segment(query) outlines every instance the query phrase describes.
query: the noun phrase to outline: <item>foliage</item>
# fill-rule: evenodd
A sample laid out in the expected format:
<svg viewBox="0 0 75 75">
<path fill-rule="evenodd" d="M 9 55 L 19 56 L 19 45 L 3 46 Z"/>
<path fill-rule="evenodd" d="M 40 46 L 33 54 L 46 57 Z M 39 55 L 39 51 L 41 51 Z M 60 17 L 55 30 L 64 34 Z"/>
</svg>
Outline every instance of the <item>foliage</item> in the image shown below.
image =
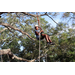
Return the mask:
<svg viewBox="0 0 75 75">
<path fill-rule="evenodd" d="M 43 39 L 40 43 L 41 43 L 41 48 L 40 46 L 41 51 L 41 55 L 46 55 L 43 57 L 41 58 L 41 62 L 46 61 L 46 56 L 47 53 L 47 60 L 49 62 L 72 62 L 70 61 L 74 62 L 75 60 L 75 34 L 74 35 L 75 31 L 74 29 L 67 26 L 66 23 L 62 22 L 59 22 L 57 26 L 56 27 L 50 26 L 52 25 L 48 23 L 45 19 L 40 17 L 40 24 L 45 33 L 50 35 L 51 36 L 51 40 L 56 44 L 54 45 L 47 46 L 45 43 L 47 42 L 44 40 Z M 39 56 L 39 42 L 38 40 L 36 41 L 31 40 L 30 38 L 23 34 L 19 32 L 12 29 L 10 30 L 12 31 L 11 33 L 8 29 L 6 30 L 1 33 L 0 34 L 0 47 L 1 49 L 5 49 L 10 48 L 14 54 L 15 54 L 20 57 L 30 60 L 34 59 L 35 57 L 35 59 Z M 34 17 L 28 16 L 21 13 L 16 13 L 18 14 L 12 13 L 8 14 L 6 13 L 2 15 L 1 21 L 5 23 L 7 23 L 13 26 L 14 27 L 19 29 L 23 31 L 28 33 L 31 37 L 36 38 L 35 36 L 34 29 L 34 25 L 37 24 L 37 19 Z M 73 13 L 68 12 L 64 12 L 64 15 L 63 13 L 62 18 L 68 18 L 73 15 L 74 16 L 75 16 L 75 14 Z M 48 14 L 54 17 L 55 16 L 56 18 L 59 14 L 55 12 L 56 13 L 52 12 L 53 13 L 48 12 Z M 3 55 L 3 60 L 4 62 L 9 61 L 8 57 L 6 56 L 8 55 Z M 75 23 L 73 22 L 74 18 L 75 17 L 73 17 L 71 21 L 72 22 L 72 26 L 75 27 Z M 2 26 L 0 27 L 0 31 L 4 29 L 6 27 Z M 13 62 L 17 62 L 19 61 L 15 59 L 13 60 L 9 59 Z M 36 14 L 31 12 L 30 12 L 32 14 Z M 45 54 L 45 53 L 46 51 L 48 52 Z M 43 47 L 48 46 L 45 48 Z M 4 41 L 2 40 L 5 39 Z M 36 61 L 38 61 L 37 59 Z"/>
</svg>

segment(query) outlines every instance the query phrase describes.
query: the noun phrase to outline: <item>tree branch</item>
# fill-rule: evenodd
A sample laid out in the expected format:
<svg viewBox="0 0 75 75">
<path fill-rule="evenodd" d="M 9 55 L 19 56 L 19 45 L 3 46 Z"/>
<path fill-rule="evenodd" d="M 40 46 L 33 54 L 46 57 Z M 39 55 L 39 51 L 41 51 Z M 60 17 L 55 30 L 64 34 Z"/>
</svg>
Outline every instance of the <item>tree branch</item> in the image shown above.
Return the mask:
<svg viewBox="0 0 75 75">
<path fill-rule="evenodd" d="M 0 33 L 1 33 L 6 30 L 8 29 L 6 28 L 4 28 L 4 29 L 0 31 Z"/>
<path fill-rule="evenodd" d="M 58 23 L 50 16 L 46 13 L 46 15 L 50 18 L 58 25 Z"/>
<path fill-rule="evenodd" d="M 37 17 L 37 15 L 31 14 L 30 14 L 27 12 L 20 12 L 22 13 L 29 16 L 36 17 Z M 4 13 L 19 13 L 17 12 L 0 12 L 0 15 Z M 45 12 L 44 14 L 40 14 L 40 16 L 43 16 L 47 14 Z"/>
<path fill-rule="evenodd" d="M 0 55 L 4 55 L 9 53 L 11 50 L 9 49 L 3 49 L 1 50 L 0 51 Z"/>
<path fill-rule="evenodd" d="M 32 62 L 33 62 L 37 59 L 28 60 L 17 56 L 13 54 L 12 60 L 13 58 L 14 60 L 14 58 L 21 61 Z"/>
<path fill-rule="evenodd" d="M 1 50 L 0 51 L 0 55 L 3 55 L 8 54 L 9 56 L 13 56 L 10 58 L 14 59 L 18 59 L 17 60 L 29 62 L 33 62 L 38 59 L 44 56 L 37 57 L 37 59 L 29 60 L 19 57 L 13 54 L 10 49 L 3 49 Z"/>
<path fill-rule="evenodd" d="M 3 49 L 1 50 L 0 51 L 0 55 L 4 55 L 7 54 L 11 56 L 12 54 L 12 59 L 14 59 L 14 58 L 21 61 L 33 62 L 34 60 L 35 59 L 31 60 L 28 60 L 17 56 L 12 53 L 10 49 Z"/>
<path fill-rule="evenodd" d="M 30 39 L 35 40 L 37 39 L 32 38 L 28 33 L 24 32 L 21 30 L 17 28 L 15 28 L 12 26 L 6 23 L 1 23 L 0 21 L 0 25 L 7 27 L 11 27 L 10 28 L 18 31 L 22 33 L 23 34 L 27 35 Z"/>
</svg>

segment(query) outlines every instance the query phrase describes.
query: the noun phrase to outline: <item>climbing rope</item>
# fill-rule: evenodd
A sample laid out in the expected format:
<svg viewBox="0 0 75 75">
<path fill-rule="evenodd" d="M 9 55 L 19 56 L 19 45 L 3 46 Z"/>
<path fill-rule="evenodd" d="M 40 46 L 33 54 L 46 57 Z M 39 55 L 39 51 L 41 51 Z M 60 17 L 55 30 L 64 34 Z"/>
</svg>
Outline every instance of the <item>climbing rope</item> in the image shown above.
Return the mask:
<svg viewBox="0 0 75 75">
<path fill-rule="evenodd" d="M 38 17 L 39 17 L 40 17 L 40 13 L 39 11 L 39 16 L 38 15 L 38 12 L 37 14 L 37 18 L 38 22 L 39 28 L 40 26 L 40 19 Z M 39 63 L 40 61 L 40 38 L 39 39 Z M 39 36 L 40 37 L 40 33 Z"/>
<path fill-rule="evenodd" d="M 39 39 L 39 63 L 40 61 L 40 38 Z M 40 18 L 39 20 L 39 27 L 40 25 Z M 40 16 L 40 11 L 39 13 L 39 18 Z M 40 37 L 40 33 L 39 36 Z"/>
</svg>

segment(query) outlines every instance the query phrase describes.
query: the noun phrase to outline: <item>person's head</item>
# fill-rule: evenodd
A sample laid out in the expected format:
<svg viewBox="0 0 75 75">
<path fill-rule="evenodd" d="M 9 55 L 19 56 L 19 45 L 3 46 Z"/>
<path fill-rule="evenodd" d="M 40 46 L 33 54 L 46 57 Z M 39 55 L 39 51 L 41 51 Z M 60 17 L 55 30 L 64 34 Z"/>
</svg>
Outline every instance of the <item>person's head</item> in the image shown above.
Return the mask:
<svg viewBox="0 0 75 75">
<path fill-rule="evenodd" d="M 38 25 L 35 25 L 35 29 L 38 30 Z"/>
</svg>

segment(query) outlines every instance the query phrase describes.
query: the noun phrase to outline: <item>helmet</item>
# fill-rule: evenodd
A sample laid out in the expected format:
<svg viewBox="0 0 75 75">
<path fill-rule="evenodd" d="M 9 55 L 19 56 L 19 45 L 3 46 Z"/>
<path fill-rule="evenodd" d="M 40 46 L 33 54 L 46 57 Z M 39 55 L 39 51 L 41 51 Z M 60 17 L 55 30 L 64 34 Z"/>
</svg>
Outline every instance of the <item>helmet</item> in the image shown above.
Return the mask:
<svg viewBox="0 0 75 75">
<path fill-rule="evenodd" d="M 35 25 L 35 27 L 37 26 L 39 25 Z"/>
</svg>

